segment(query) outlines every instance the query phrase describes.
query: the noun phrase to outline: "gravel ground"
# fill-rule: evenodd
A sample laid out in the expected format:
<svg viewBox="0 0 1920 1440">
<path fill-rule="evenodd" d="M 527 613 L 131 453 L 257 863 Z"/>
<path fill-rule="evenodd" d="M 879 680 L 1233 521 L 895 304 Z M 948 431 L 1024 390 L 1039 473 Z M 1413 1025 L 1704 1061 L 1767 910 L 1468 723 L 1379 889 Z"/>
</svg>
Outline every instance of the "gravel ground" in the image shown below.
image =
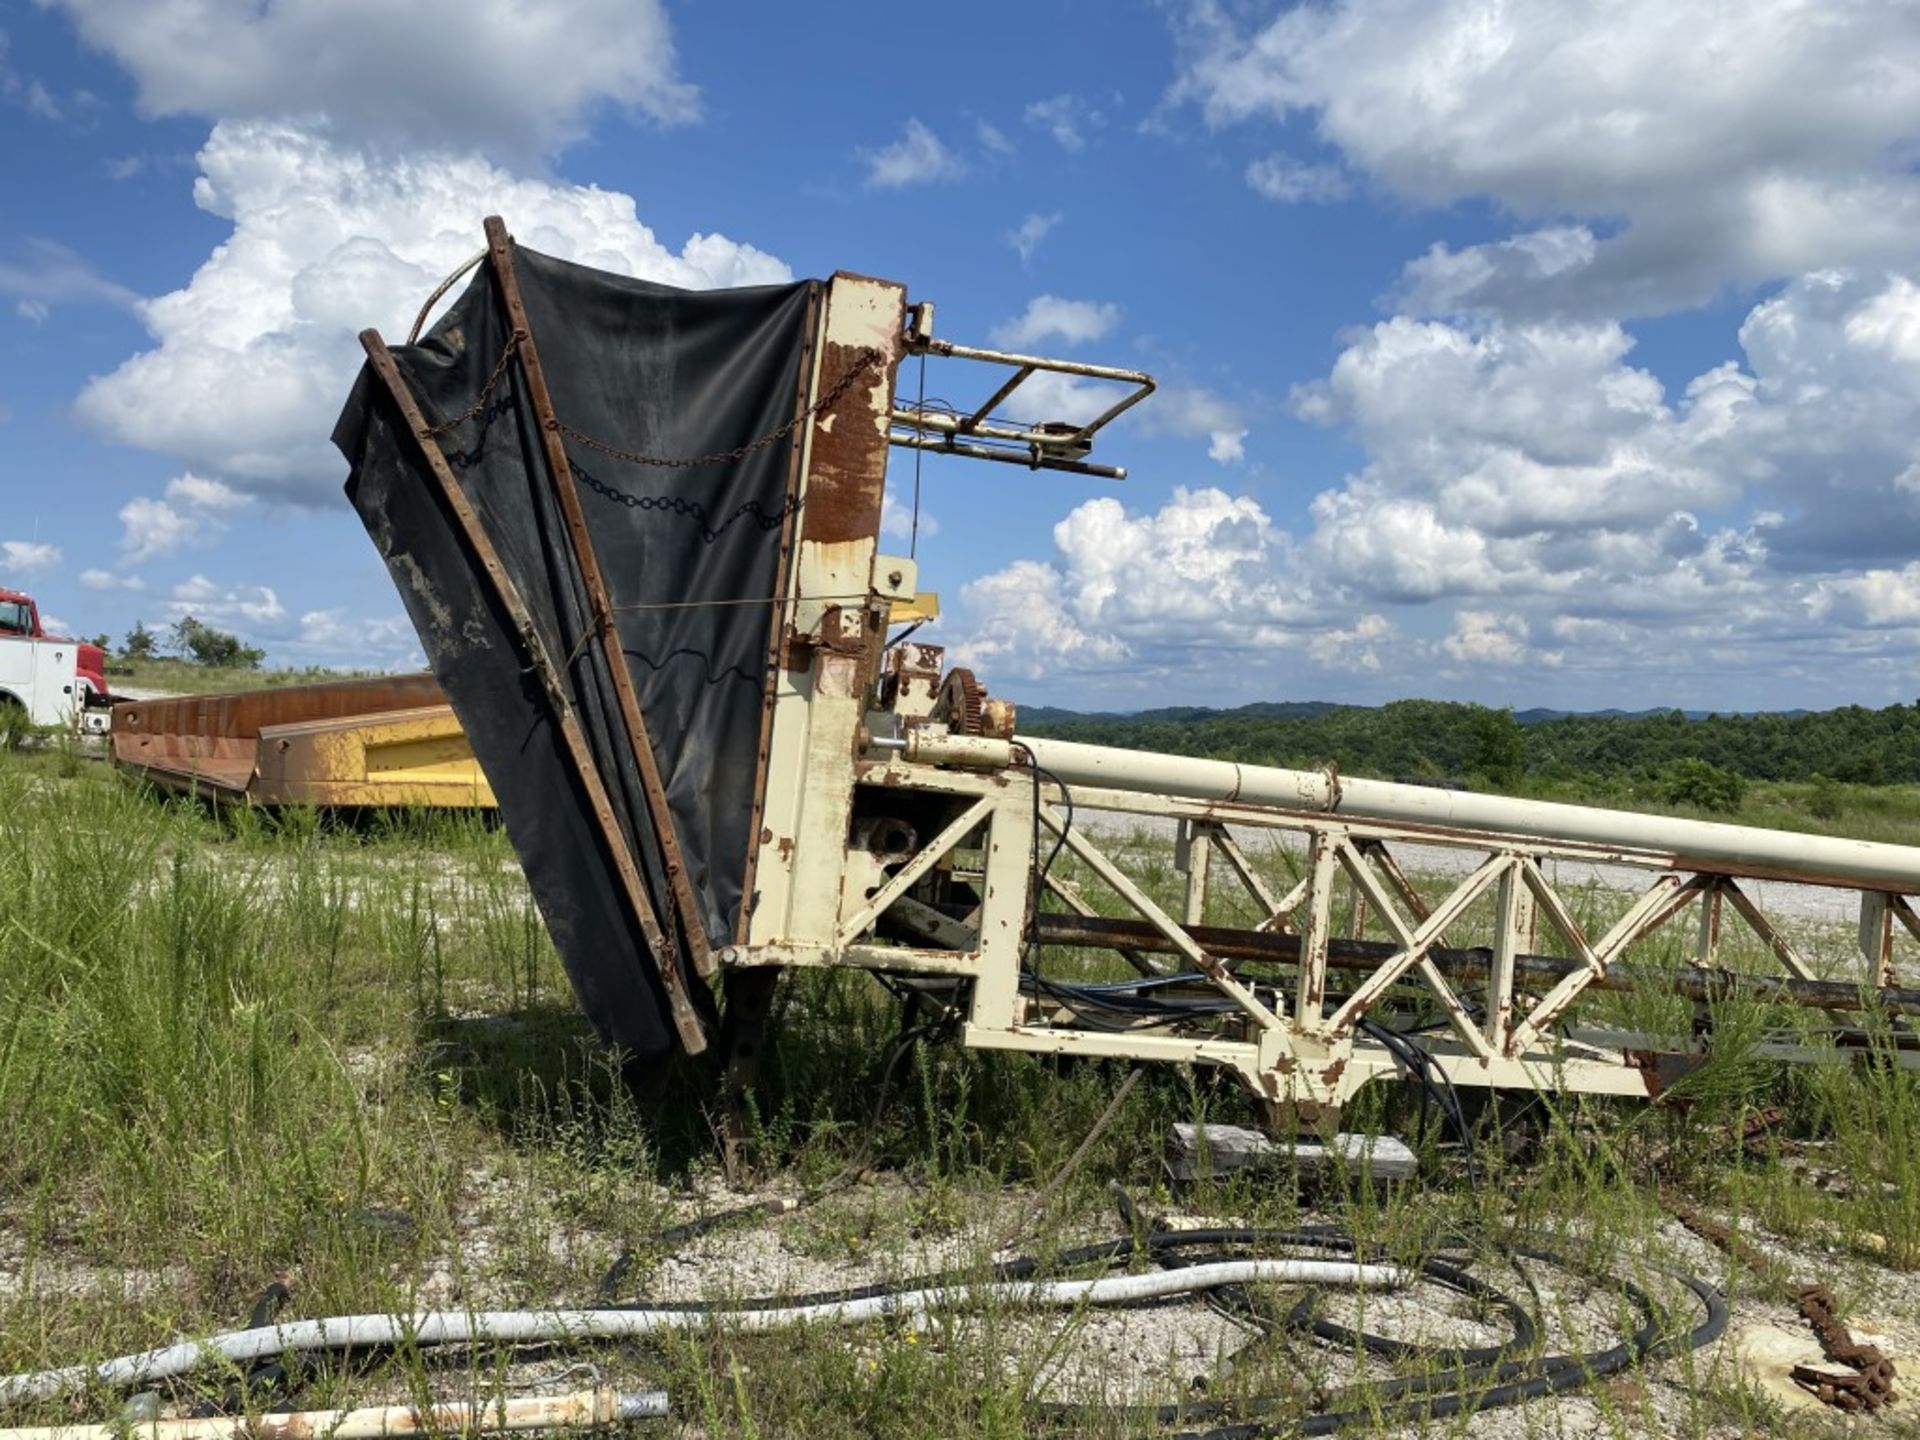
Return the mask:
<svg viewBox="0 0 1920 1440">
<path fill-rule="evenodd" d="M 1025 1211 L 1028 1195 L 966 1196 L 964 1223 L 918 1230 L 911 1221 L 920 1192 L 887 1176 L 785 1214 L 703 1236 L 627 1277 L 627 1299 L 724 1301 L 900 1280 L 975 1260 Z M 1699 1313 L 1685 1290 L 1658 1267 L 1675 1265 L 1718 1284 L 1731 1298 L 1732 1323 L 1721 1341 L 1585 1391 L 1448 1422 L 1438 1433 L 1509 1440 L 1521 1437 L 1666 1436 L 1700 1427 L 1702 1394 L 1751 1385 L 1790 1411 L 1805 1398 L 1783 1375 L 1789 1363 L 1820 1359 L 1798 1314 L 1707 1242 L 1671 1221 L 1649 1236 L 1642 1265 L 1627 1257 L 1628 1271 L 1679 1317 Z M 1266 1341 L 1203 1301 L 1172 1301 L 1070 1314 L 1019 1314 L 850 1330 L 846 1339 L 857 1361 L 895 1343 L 966 1346 L 964 1353 L 997 1356 L 1009 1374 L 1031 1373 L 1030 1398 L 1074 1403 L 1153 1404 L 1235 1391 L 1237 1366 Z M 527 1206 L 541 1203 L 525 1183 L 472 1170 L 457 1249 L 392 1280 L 423 1309 L 591 1304 L 592 1280 L 618 1252 L 618 1238 Z M 1888 1269 L 1830 1247 L 1748 1229 L 1742 1237 L 1780 1262 L 1788 1275 L 1832 1285 L 1858 1333 L 1882 1343 L 1907 1375 L 1920 1374 L 1920 1275 Z M 1450 1291 L 1425 1286 L 1397 1294 L 1326 1293 L 1321 1310 L 1328 1319 L 1427 1344 L 1480 1344 L 1498 1339 L 1503 1331 Z M 1526 1304 L 1531 1288 L 1552 1350 L 1604 1348 L 1621 1334 L 1619 1304 L 1611 1294 L 1555 1267 L 1528 1261 L 1525 1281 L 1498 1266 L 1479 1272 Z M 24 1275 L 23 1256 L 0 1235 L 0 1299 L 16 1296 L 26 1275 L 41 1293 L 137 1300 L 171 1283 L 165 1274 L 96 1269 L 43 1254 Z M 1289 1338 L 1298 1386 L 1332 1388 L 1392 1369 L 1333 1347 Z M 674 1202 L 671 1218 L 689 1218 L 725 1207 L 797 1197 L 790 1186 L 736 1194 L 711 1181 L 704 1194 Z M 608 1382 L 642 1389 L 660 1380 L 645 1352 L 623 1347 L 598 1357 Z M 527 1284 L 525 1235 L 530 1225 L 542 1234 L 555 1271 L 546 1294 Z M 1907 1404 L 1884 1416 L 1844 1422 L 1850 1435 L 1914 1434 Z M 552 1359 L 511 1367 L 513 1383 L 540 1381 L 556 1370 Z M 1703 1433 L 1732 1440 L 1755 1433 L 1735 1423 L 1713 1421 Z M 360 1403 L 403 1403 L 410 1393 L 375 1389 Z M 1168 1223 L 1233 1223 L 1231 1219 L 1174 1213 Z M 1098 1222 L 1061 1242 L 1111 1238 Z M 1742 1353 L 1765 1351 L 1764 1374 L 1743 1367 Z M 1372 1432 L 1407 1437 L 1437 1433 L 1433 1425 Z M 446 1378 L 449 1396 L 464 1385 L 458 1366 Z"/>
</svg>

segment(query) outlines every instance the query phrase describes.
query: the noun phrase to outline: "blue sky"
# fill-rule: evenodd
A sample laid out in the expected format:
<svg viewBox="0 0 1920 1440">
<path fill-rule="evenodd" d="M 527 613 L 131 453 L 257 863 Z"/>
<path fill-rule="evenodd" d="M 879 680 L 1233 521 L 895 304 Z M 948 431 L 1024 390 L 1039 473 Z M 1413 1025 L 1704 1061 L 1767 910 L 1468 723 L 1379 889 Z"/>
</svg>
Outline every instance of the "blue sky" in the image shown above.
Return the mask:
<svg viewBox="0 0 1920 1440">
<path fill-rule="evenodd" d="M 1920 18 L 1907 4 L 1347 0 L 1310 6 L 1039 0 L 1017 7 L 754 6 L 626 0 L 0 0 L 0 575 L 86 634 L 199 614 L 293 663 L 405 666 L 417 653 L 390 586 L 339 494 L 342 467 L 325 443 L 369 323 L 397 336 L 433 280 L 476 247 L 480 217 L 497 209 L 531 246 L 676 284 L 738 284 L 845 268 L 897 278 L 938 307 L 940 333 L 1151 369 L 1163 391 L 1102 444 L 1132 475 L 1120 485 L 929 459 L 924 469 L 923 575 L 947 605 L 939 636 L 1002 694 L 1079 706 L 1435 695 L 1523 705 L 1757 708 L 1909 700 L 1920 694 L 1920 180 Z M 1046 402 L 1068 416 L 1086 397 L 1058 390 Z M 929 391 L 965 390 L 934 368 Z"/>
</svg>

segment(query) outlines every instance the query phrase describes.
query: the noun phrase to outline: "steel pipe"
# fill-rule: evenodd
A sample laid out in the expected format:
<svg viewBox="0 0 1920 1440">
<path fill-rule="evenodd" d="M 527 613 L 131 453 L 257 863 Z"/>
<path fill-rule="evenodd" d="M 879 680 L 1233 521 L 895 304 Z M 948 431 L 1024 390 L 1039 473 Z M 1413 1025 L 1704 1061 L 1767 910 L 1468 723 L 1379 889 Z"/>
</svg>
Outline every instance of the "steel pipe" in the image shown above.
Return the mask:
<svg viewBox="0 0 1920 1440">
<path fill-rule="evenodd" d="M 1920 894 L 1920 848 L 1893 845 L 1337 776 L 1332 771 L 1302 771 L 1120 749 L 1045 738 L 1017 737 L 1012 746 L 1028 751 L 1037 765 L 1069 786 L 1079 785 L 1454 830 L 1600 846 L 1634 852 L 1678 868 Z"/>
</svg>

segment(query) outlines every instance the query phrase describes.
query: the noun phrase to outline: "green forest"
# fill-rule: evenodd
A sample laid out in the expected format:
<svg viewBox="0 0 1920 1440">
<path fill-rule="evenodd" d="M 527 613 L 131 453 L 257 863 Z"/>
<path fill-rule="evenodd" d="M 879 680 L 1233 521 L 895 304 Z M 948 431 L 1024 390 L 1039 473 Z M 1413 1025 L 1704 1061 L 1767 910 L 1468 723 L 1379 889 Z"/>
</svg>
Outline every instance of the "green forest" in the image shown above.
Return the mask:
<svg viewBox="0 0 1920 1440">
<path fill-rule="evenodd" d="M 1406 700 L 1371 708 L 1320 703 L 1262 703 L 1222 710 L 1186 706 L 1127 714 L 1082 714 L 1043 707 L 1022 707 L 1021 732 L 1078 741 L 1297 768 L 1336 762 L 1342 773 L 1586 801 L 1735 814 L 1763 800 L 1825 823 L 1865 804 L 1882 810 L 1893 795 L 1865 796 L 1863 790 L 1920 784 L 1920 703 L 1875 709 L 1852 706 L 1817 712 L 1691 715 L 1677 710 L 1584 714 L 1521 712 L 1456 702 Z M 1746 816 L 1792 824 L 1786 816 Z"/>
</svg>

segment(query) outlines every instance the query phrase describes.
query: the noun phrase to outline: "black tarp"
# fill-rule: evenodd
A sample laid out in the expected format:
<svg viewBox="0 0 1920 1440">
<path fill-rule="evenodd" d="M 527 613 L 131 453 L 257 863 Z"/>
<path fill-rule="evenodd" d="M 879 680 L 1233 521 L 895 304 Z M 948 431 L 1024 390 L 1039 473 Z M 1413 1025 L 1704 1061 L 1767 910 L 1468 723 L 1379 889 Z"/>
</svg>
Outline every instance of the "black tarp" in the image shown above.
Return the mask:
<svg viewBox="0 0 1920 1440">
<path fill-rule="evenodd" d="M 769 609 L 788 494 L 790 444 L 785 438 L 736 461 L 680 469 L 634 465 L 569 440 L 570 460 L 710 944 L 730 945 L 740 915 L 767 665 Z M 660 981 L 564 749 L 552 707 L 396 407 L 370 367 L 363 370 L 333 434 L 352 468 L 346 492 L 387 564 L 433 668 L 467 734 L 583 1008 L 606 1040 L 645 1060 L 678 1048 Z M 558 418 L 607 445 L 659 458 L 716 455 L 778 430 L 794 419 L 812 283 L 694 293 L 631 279 L 515 249 L 518 284 Z M 508 365 L 479 414 L 439 437 L 454 472 L 565 677 L 592 754 L 662 922 L 675 913 L 610 674 L 587 634 L 590 617 L 520 365 Z M 462 415 L 482 394 L 512 332 L 492 269 L 485 265 L 422 342 L 392 352 L 430 425 Z M 703 1007 L 711 1002 L 684 962 L 680 968 Z"/>
</svg>

